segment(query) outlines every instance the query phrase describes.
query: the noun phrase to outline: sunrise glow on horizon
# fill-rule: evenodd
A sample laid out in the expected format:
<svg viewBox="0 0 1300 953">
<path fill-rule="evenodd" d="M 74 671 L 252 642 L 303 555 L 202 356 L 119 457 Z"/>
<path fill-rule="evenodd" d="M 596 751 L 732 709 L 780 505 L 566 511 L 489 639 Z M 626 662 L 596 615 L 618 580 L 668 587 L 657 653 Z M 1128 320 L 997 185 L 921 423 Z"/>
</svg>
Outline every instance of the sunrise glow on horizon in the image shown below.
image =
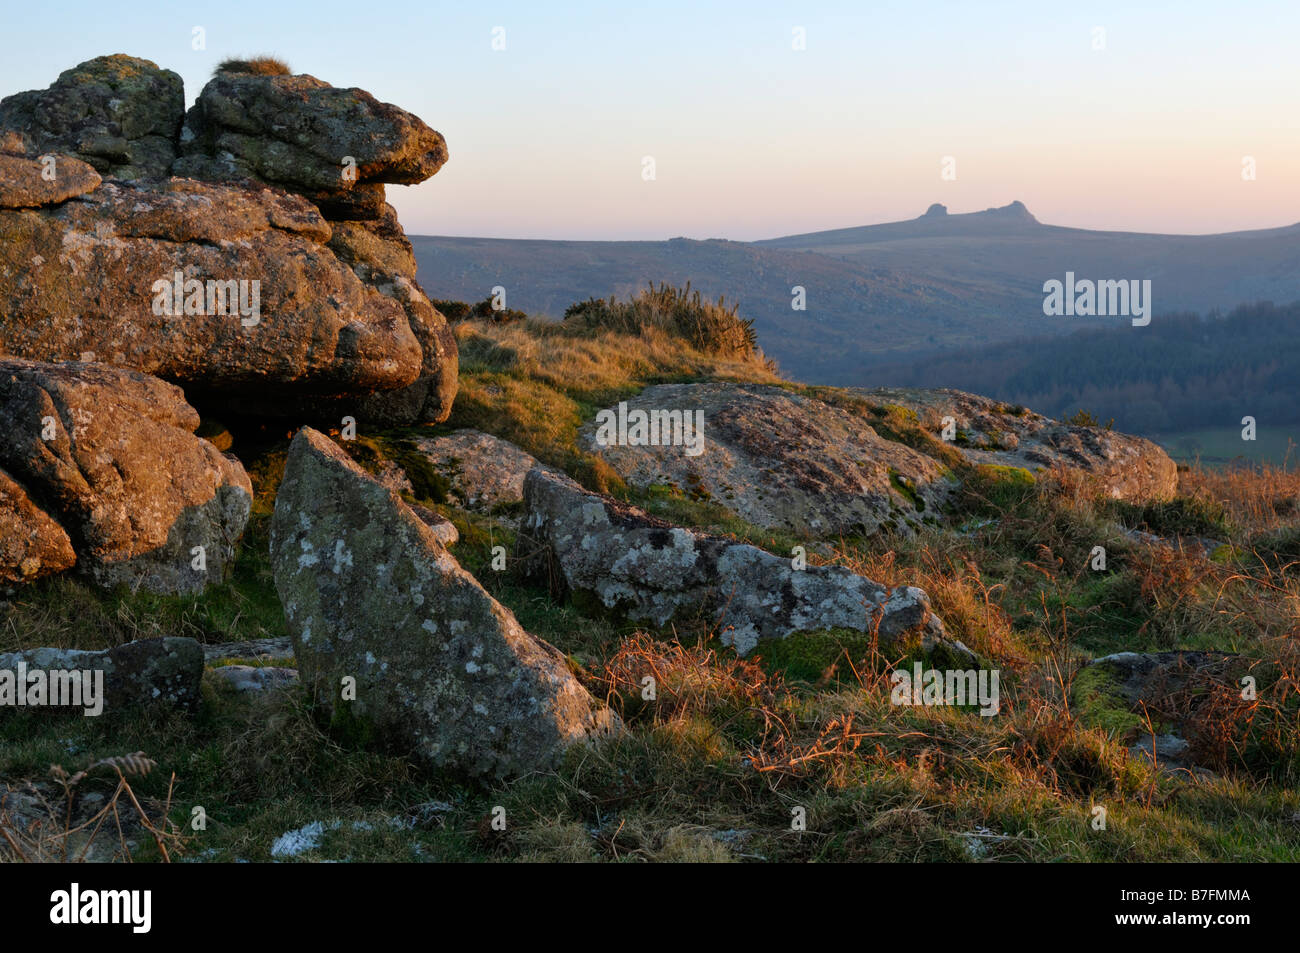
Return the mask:
<svg viewBox="0 0 1300 953">
<path fill-rule="evenodd" d="M 1290 99 L 1300 74 L 1291 39 L 1300 31 L 1300 6 L 1249 2 L 1207 17 L 1215 5 L 1099 3 L 1085 15 L 1035 3 L 884 3 L 734 3 L 701 10 L 684 1 L 616 9 L 593 3 L 557 11 L 518 2 L 467 9 L 447 3 L 321 4 L 315 19 L 244 1 L 221 7 L 144 4 L 111 19 L 99 19 L 85 0 L 74 0 L 58 18 L 96 18 L 97 29 L 70 36 L 40 8 L 15 8 L 8 17 L 16 48 L 0 69 L 0 95 L 47 86 L 63 68 L 108 52 L 138 55 L 181 73 L 191 103 L 219 59 L 268 51 L 337 86 L 359 86 L 422 117 L 448 140 L 451 159 L 435 177 L 416 187 L 389 186 L 388 193 L 409 234 L 568 239 L 759 238 L 913 218 L 938 201 L 957 214 L 1020 201 L 1043 223 L 1089 228 L 1197 234 L 1284 226 L 1300 221 L 1300 131 Z M 955 160 L 956 179 L 941 177 L 945 156 Z M 193 28 L 204 29 L 204 49 L 193 49 Z M 654 159 L 654 180 L 642 176 L 646 156 Z M 1254 162 L 1255 179 L 1241 175 L 1247 157 Z"/>
</svg>

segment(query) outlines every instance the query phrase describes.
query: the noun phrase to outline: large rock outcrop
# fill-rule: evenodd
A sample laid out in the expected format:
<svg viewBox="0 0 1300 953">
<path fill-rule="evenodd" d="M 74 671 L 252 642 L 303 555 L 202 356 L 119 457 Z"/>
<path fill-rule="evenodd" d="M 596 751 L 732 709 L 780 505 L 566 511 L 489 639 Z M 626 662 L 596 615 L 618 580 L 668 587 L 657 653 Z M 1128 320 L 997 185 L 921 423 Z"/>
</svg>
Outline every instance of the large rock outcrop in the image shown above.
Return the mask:
<svg viewBox="0 0 1300 953">
<path fill-rule="evenodd" d="M 61 153 L 81 159 L 101 173 L 123 179 L 166 177 L 177 154 L 177 141 L 184 112 L 183 83 L 179 75 L 141 58 L 118 54 L 98 57 L 63 72 L 48 89 L 20 92 L 0 100 L 0 129 L 15 132 L 26 154 Z"/>
<path fill-rule="evenodd" d="M 566 748 L 610 727 L 614 720 L 577 682 L 559 651 L 526 633 L 509 610 L 497 603 L 450 555 L 423 520 L 394 493 L 371 478 L 324 435 L 305 427 L 294 437 L 276 503 L 271 542 L 274 572 L 301 677 L 336 718 L 353 721 L 432 765 L 475 775 L 509 776 L 553 766 Z M 355 678 L 355 701 L 340 692 L 343 678 Z"/>
<path fill-rule="evenodd" d="M 883 438 L 859 417 L 815 399 L 772 386 L 711 382 L 650 386 L 619 408 L 608 408 L 634 422 L 634 414 L 674 413 L 704 416 L 699 450 L 666 441 L 661 433 L 659 446 L 635 442 L 639 436 L 629 425 L 626 444 L 604 441 L 595 420 L 586 426 L 581 435 L 587 449 L 602 456 L 629 484 L 643 489 L 653 485 L 670 485 L 689 495 L 720 504 L 756 526 L 814 536 L 872 533 L 884 526 L 902 530 L 937 512 L 954 487 L 953 481 L 938 462 L 912 448 Z"/>
<path fill-rule="evenodd" d="M 676 527 L 611 498 L 588 492 L 564 475 L 537 468 L 525 478 L 525 513 L 521 533 L 550 553 L 550 569 L 559 574 L 570 591 L 592 594 L 608 609 L 625 613 L 629 619 L 663 626 L 673 619 L 702 613 L 721 626 L 721 640 L 746 655 L 762 640 L 837 628 L 879 634 L 883 643 L 895 642 L 915 633 L 927 648 L 944 641 L 942 622 L 932 613 L 926 593 L 912 586 L 890 589 L 841 567 L 817 566 L 795 569 L 791 559 L 779 557 L 753 546 Z M 948 643 L 964 655 L 969 653 L 960 643 Z"/>
<path fill-rule="evenodd" d="M 335 88 L 309 75 L 269 75 L 221 71 L 204 87 L 185 119 L 181 137 L 182 158 L 176 163 L 175 174 L 206 178 L 255 179 L 308 195 L 329 218 L 357 220 L 379 218 L 385 208 L 383 183 L 416 184 L 434 175 L 449 157 L 443 137 L 409 112 L 377 100 L 364 90 Z"/>
<path fill-rule="evenodd" d="M 252 496 L 250 480 L 239 463 L 193 433 L 200 420 L 178 388 L 142 374 L 98 364 L 47 364 L 0 358 L 0 522 L 24 527 L 0 543 L 0 579 L 22 581 L 70 567 L 70 546 L 78 569 L 101 585 L 125 584 L 165 593 L 198 591 L 223 577 L 248 518 Z"/>
<path fill-rule="evenodd" d="M 1112 497 L 1134 501 L 1161 500 L 1175 495 L 1177 488 L 1177 466 L 1164 450 L 1145 438 L 1119 433 L 1100 427 L 1075 425 L 1057 421 L 1021 407 L 1014 407 L 992 399 L 949 389 L 876 388 L 851 391 L 873 403 L 901 406 L 916 415 L 918 423 L 938 437 L 943 431 L 943 418 L 951 416 L 956 433 L 952 445 L 972 463 L 1019 467 L 1035 473 L 1061 468 L 1089 479 Z"/>
<path fill-rule="evenodd" d="M 1177 465 L 1152 441 L 1099 428 L 1061 423 L 1024 409 L 956 391 L 888 388 L 844 390 L 826 400 L 774 386 L 715 382 L 653 385 L 587 423 L 579 435 L 585 449 L 602 457 L 629 484 L 642 490 L 665 485 L 691 497 L 718 504 L 756 526 L 812 537 L 871 534 L 883 528 L 901 532 L 943 514 L 959 485 L 962 457 L 970 465 L 992 464 L 1040 472 L 1060 469 L 1078 474 L 1114 497 L 1133 500 L 1163 499 L 1176 493 Z M 693 446 L 675 440 L 679 422 L 696 422 Z M 952 437 L 943 453 L 944 417 L 952 417 Z M 898 422 L 915 438 L 891 429 Z M 886 421 L 879 430 L 871 422 Z"/>
<path fill-rule="evenodd" d="M 416 281 L 414 257 L 393 209 L 383 201 L 383 182 L 419 182 L 446 161 L 445 141 L 418 118 L 359 90 L 337 90 L 311 77 L 219 73 L 203 92 L 181 137 L 180 79 L 144 61 L 120 56 L 99 58 L 65 73 L 50 89 L 9 97 L 0 111 L 0 354 L 45 361 L 94 360 L 145 371 L 186 387 L 193 399 L 217 398 L 238 412 L 318 420 L 336 426 L 347 415 L 374 426 L 443 421 L 450 412 L 457 378 L 456 339 Z M 183 139 L 186 155 L 172 163 Z"/>
<path fill-rule="evenodd" d="M 91 359 L 137 369 L 202 391 L 235 391 L 246 405 L 261 395 L 269 406 L 287 393 L 357 397 L 414 383 L 419 373 L 423 355 L 400 303 L 363 282 L 325 246 L 331 230 L 313 206 L 298 197 L 268 190 L 173 179 L 144 185 L 107 181 L 97 191 L 56 207 L 24 212 L 0 212 L 0 233 L 18 239 L 0 246 L 0 350 L 15 356 L 44 361 Z M 176 273 L 196 284 L 182 287 L 177 312 Z M 167 301 L 159 301 L 158 281 L 168 282 Z"/>
</svg>

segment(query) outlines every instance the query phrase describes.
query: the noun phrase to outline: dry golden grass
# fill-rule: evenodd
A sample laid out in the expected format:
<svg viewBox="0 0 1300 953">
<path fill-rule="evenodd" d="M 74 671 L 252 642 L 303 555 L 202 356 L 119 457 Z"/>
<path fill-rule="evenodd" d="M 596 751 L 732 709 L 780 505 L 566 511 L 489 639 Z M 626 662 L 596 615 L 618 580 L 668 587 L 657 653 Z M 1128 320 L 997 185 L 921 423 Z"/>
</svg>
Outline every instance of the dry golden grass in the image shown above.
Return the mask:
<svg viewBox="0 0 1300 953">
<path fill-rule="evenodd" d="M 1212 469 L 1199 466 L 1192 467 L 1180 473 L 1180 493 L 1223 505 L 1233 523 L 1247 533 L 1264 532 L 1295 523 L 1300 513 L 1300 468 L 1290 468 L 1266 464 L 1259 468 L 1236 468 Z"/>
<path fill-rule="evenodd" d="M 287 63 L 280 58 L 268 55 L 261 55 L 245 59 L 237 58 L 228 58 L 220 62 L 216 69 L 215 73 L 229 73 L 263 75 L 291 75 L 291 70 Z"/>
<path fill-rule="evenodd" d="M 128 831 L 147 834 L 153 841 L 163 862 L 170 862 L 172 853 L 183 847 L 184 838 L 167 816 L 170 809 L 175 775 L 171 778 L 165 803 L 158 806 L 156 818 L 151 818 L 127 778 L 147 776 L 157 765 L 141 751 L 126 755 L 100 759 L 72 775 L 58 765 L 51 766 L 51 776 L 62 792 L 62 800 L 51 802 L 33 785 L 26 793 L 41 806 L 42 817 L 17 819 L 8 811 L 0 810 L 0 861 L 33 863 L 86 861 L 100 836 L 114 840 L 118 859 L 129 859 Z M 95 773 L 111 772 L 117 779 L 114 789 L 100 808 L 83 817 L 73 813 L 80 785 Z"/>
<path fill-rule="evenodd" d="M 630 384 L 667 375 L 683 377 L 696 376 L 743 382 L 780 383 L 782 378 L 762 359 L 715 356 L 684 346 L 681 340 L 656 327 L 646 327 L 639 336 L 608 330 L 578 331 L 552 323 L 531 321 L 523 324 L 499 325 L 467 321 L 456 326 L 462 372 L 504 372 L 543 383 L 576 396 L 596 397 L 627 389 Z"/>
</svg>

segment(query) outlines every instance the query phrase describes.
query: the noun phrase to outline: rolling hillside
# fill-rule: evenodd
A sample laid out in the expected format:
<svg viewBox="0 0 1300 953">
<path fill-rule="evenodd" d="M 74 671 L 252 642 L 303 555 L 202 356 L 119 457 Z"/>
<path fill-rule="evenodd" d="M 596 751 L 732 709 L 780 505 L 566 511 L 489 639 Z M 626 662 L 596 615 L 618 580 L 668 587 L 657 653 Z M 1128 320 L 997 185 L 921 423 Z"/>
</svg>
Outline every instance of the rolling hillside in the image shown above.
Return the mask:
<svg viewBox="0 0 1300 953">
<path fill-rule="evenodd" d="M 1287 302 L 1300 299 L 1300 226 L 1203 236 L 1185 236 L 1095 231 L 1042 224 L 1018 201 L 1002 208 L 967 214 L 950 214 L 938 204 L 914 220 L 777 238 L 753 243 L 683 239 L 636 242 L 576 242 L 412 236 L 421 281 L 434 297 L 482 300 L 496 284 L 506 287 L 508 306 L 557 318 L 570 303 L 590 297 L 624 296 L 652 281 L 689 282 L 708 295 L 724 295 L 755 320 L 762 346 L 791 376 L 812 382 L 851 385 L 875 383 L 875 368 L 1025 337 L 1075 332 L 1085 325 L 1114 326 L 1117 319 L 1049 318 L 1042 314 L 1042 282 L 1073 270 L 1080 278 L 1151 278 L 1156 314 L 1229 308 L 1256 300 Z M 807 311 L 792 310 L 791 289 L 798 284 L 807 290 Z"/>
</svg>

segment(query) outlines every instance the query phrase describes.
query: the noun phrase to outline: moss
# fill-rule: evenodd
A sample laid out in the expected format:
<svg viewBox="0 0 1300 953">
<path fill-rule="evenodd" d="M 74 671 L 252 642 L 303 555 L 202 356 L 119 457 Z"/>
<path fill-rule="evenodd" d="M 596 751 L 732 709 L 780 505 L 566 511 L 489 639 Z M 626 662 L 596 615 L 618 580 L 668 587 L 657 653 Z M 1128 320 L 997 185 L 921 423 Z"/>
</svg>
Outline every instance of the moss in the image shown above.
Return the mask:
<svg viewBox="0 0 1300 953">
<path fill-rule="evenodd" d="M 889 473 L 890 485 L 913 506 L 916 511 L 921 512 L 925 511 L 925 502 L 916 492 L 908 480 L 891 467 Z"/>
<path fill-rule="evenodd" d="M 1072 711 L 1086 727 L 1104 730 L 1110 737 L 1120 740 L 1126 740 L 1145 727 L 1143 720 L 1132 711 L 1120 692 L 1112 674 L 1104 665 L 1093 665 L 1085 668 L 1075 676 L 1072 686 Z"/>
<path fill-rule="evenodd" d="M 852 665 L 856 665 L 868 655 L 871 639 L 864 633 L 843 628 L 791 634 L 787 638 L 761 641 L 753 654 L 767 672 L 782 672 L 788 680 L 814 682 L 852 678 Z"/>
<path fill-rule="evenodd" d="M 258 668 L 295 668 L 297 664 L 294 658 L 249 658 L 232 656 L 215 659 L 204 663 L 207 670 L 232 665 L 240 665 Z"/>
<path fill-rule="evenodd" d="M 1035 475 L 1024 468 L 989 464 L 981 464 L 968 471 L 964 477 L 963 495 L 967 503 L 977 512 L 1000 512 L 1021 506 L 1035 494 L 1037 480 Z"/>
<path fill-rule="evenodd" d="M 447 503 L 451 489 L 451 482 L 444 474 L 440 473 L 414 443 L 406 440 L 384 441 L 384 448 L 392 460 L 402 468 L 411 484 L 413 493 L 419 498 L 437 503 Z"/>
</svg>

